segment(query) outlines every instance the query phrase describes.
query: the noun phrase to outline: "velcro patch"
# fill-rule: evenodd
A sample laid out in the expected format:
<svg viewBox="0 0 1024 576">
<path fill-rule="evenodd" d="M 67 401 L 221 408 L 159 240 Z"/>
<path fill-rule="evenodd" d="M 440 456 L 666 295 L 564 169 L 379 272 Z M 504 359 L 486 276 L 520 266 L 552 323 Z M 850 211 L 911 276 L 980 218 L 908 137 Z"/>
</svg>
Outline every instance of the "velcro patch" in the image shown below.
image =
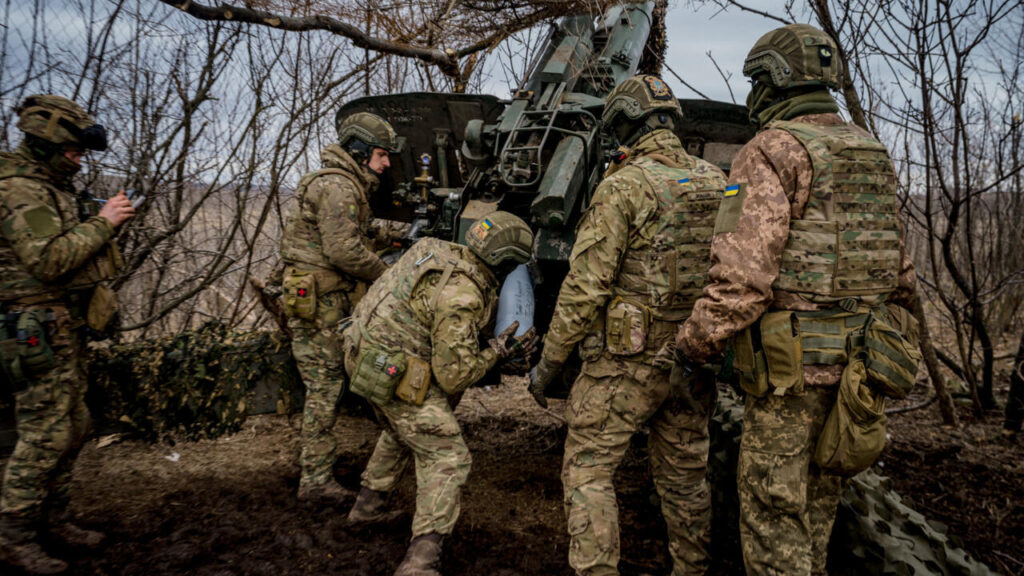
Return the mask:
<svg viewBox="0 0 1024 576">
<path fill-rule="evenodd" d="M 645 86 L 646 85 L 652 98 L 659 100 L 671 100 L 673 96 L 668 86 L 658 77 L 648 75 L 644 77 Z"/>
<path fill-rule="evenodd" d="M 46 237 L 55 235 L 60 232 L 59 222 L 59 218 L 55 212 L 50 208 L 46 206 L 38 206 L 25 212 L 23 216 L 34 237 Z"/>
</svg>

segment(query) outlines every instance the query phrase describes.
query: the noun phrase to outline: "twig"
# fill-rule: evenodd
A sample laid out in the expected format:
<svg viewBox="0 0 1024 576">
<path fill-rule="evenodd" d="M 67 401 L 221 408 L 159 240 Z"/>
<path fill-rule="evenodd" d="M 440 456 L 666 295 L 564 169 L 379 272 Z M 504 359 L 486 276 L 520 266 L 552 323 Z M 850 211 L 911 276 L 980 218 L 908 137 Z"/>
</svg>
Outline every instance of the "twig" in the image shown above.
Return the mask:
<svg viewBox="0 0 1024 576">
<path fill-rule="evenodd" d="M 687 82 L 668 65 L 667 62 L 662 62 L 663 66 L 685 86 L 706 100 L 710 100 L 710 98 L 705 94 L 701 92 Z"/>
<path fill-rule="evenodd" d="M 892 408 L 885 410 L 885 414 L 888 415 L 905 413 L 925 408 L 936 402 L 939 396 L 932 396 L 927 400 L 915 405 L 896 408 Z"/>
<path fill-rule="evenodd" d="M 732 103 L 736 104 L 736 100 L 732 89 L 729 81 L 731 74 L 727 76 L 717 63 L 717 61 L 713 58 L 711 50 L 706 52 L 707 57 L 711 60 L 713 64 L 725 83 L 728 90 L 729 90 L 730 96 Z"/>
</svg>

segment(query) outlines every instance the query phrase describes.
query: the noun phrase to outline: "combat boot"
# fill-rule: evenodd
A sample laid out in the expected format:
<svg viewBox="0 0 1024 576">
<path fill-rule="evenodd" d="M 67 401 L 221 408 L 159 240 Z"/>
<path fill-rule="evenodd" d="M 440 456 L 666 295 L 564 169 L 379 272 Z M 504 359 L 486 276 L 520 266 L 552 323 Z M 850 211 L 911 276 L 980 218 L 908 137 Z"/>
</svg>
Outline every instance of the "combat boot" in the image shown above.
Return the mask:
<svg viewBox="0 0 1024 576">
<path fill-rule="evenodd" d="M 297 496 L 300 501 L 313 503 L 326 502 L 340 503 L 345 500 L 356 496 L 354 492 L 343 487 L 334 480 L 332 478 L 323 484 L 307 485 L 300 484 Z"/>
<path fill-rule="evenodd" d="M 443 576 L 439 570 L 441 558 L 443 538 L 440 534 L 433 533 L 416 537 L 411 542 L 404 558 L 393 576 Z"/>
<path fill-rule="evenodd" d="M 86 529 L 79 526 L 69 521 L 52 525 L 49 529 L 50 534 L 67 545 L 72 547 L 93 549 L 98 547 L 106 540 L 106 535 L 102 532 Z"/>
<path fill-rule="evenodd" d="M 0 517 L 0 561 L 14 567 L 19 568 L 27 574 L 40 575 L 59 574 L 65 572 L 68 567 L 66 562 L 49 556 L 42 548 L 36 539 L 35 530 L 27 529 L 23 522 Z"/>
<path fill-rule="evenodd" d="M 377 524 L 388 523 L 402 516 L 402 511 L 388 510 L 386 501 L 387 493 L 378 491 L 363 487 L 360 491 L 353 506 L 348 514 L 347 519 L 350 524 Z"/>
</svg>

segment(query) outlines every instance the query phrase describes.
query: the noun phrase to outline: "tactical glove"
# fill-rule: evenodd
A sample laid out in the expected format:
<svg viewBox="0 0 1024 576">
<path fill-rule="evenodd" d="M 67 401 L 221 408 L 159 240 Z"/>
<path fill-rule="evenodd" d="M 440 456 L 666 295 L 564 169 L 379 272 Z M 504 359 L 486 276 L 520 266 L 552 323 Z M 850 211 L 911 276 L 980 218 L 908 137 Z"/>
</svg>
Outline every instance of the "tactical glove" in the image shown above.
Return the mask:
<svg viewBox="0 0 1024 576">
<path fill-rule="evenodd" d="M 513 336 L 520 325 L 516 320 L 495 338 L 489 341 L 489 345 L 496 353 L 499 365 L 503 368 L 502 372 L 506 372 L 505 367 L 509 368 L 509 373 L 525 373 L 529 366 L 529 358 L 536 352 L 539 340 L 534 327 L 532 327 L 519 337 Z"/>
<path fill-rule="evenodd" d="M 540 406 L 544 408 L 548 406 L 545 393 L 548 387 L 555 378 L 561 372 L 562 362 L 554 362 L 542 357 L 538 365 L 534 367 L 530 374 L 530 380 L 529 391 Z"/>
<path fill-rule="evenodd" d="M 670 374 L 670 400 L 678 403 L 683 411 L 698 414 L 707 414 L 717 402 L 717 387 L 711 374 L 706 370 L 685 356 L 681 351 L 677 350 L 675 354 L 675 361 Z"/>
</svg>

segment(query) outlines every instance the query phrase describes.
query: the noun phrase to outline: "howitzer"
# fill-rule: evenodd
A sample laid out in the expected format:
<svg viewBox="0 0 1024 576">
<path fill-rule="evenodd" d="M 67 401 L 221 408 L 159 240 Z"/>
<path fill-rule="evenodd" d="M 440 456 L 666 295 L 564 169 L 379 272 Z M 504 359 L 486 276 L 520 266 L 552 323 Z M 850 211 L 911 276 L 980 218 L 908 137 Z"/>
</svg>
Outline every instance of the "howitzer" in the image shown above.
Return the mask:
<svg viewBox="0 0 1024 576">
<path fill-rule="evenodd" d="M 535 282 L 547 288 L 536 291 L 539 328 L 544 329 L 554 307 L 557 289 L 565 275 L 577 223 L 597 185 L 613 147 L 599 130 L 605 95 L 619 83 L 658 59 L 647 45 L 657 24 L 653 2 L 616 4 L 597 17 L 590 15 L 567 16 L 552 28 L 511 99 L 505 101 L 489 95 L 411 93 L 357 98 L 338 110 L 339 117 L 366 110 L 388 119 L 400 136 L 400 147 L 372 205 L 375 216 L 412 222 L 410 233 L 461 241 L 471 222 L 495 209 L 510 211 L 528 220 L 535 231 L 535 262 L 530 269 Z M 680 100 L 685 120 L 676 132 L 689 153 L 708 160 L 727 170 L 736 151 L 755 134 L 743 106 L 704 100 Z"/>
</svg>

